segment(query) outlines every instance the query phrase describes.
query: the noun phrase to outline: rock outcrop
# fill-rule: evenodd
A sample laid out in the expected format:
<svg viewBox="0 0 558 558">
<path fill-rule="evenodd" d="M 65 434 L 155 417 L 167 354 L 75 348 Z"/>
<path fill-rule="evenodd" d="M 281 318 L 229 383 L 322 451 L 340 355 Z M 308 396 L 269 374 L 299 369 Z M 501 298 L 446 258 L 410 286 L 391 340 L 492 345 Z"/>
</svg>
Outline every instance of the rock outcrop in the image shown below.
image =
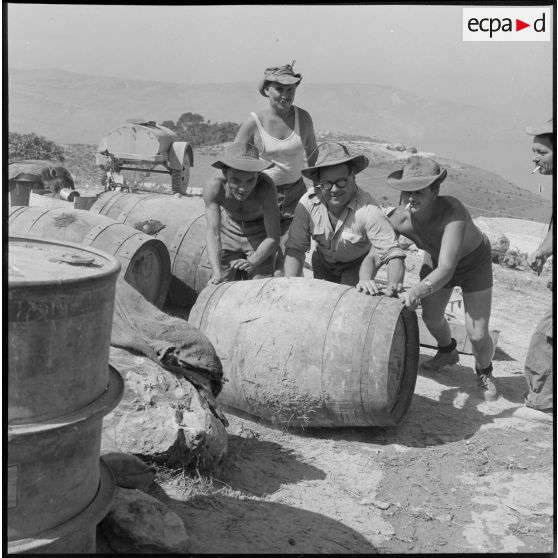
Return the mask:
<svg viewBox="0 0 558 558">
<path fill-rule="evenodd" d="M 211 406 L 195 387 L 183 377 L 166 370 L 147 357 L 137 355 L 122 349 L 111 347 L 110 358 L 111 364 L 117 368 L 125 380 L 125 388 L 122 401 L 103 421 L 102 449 L 116 451 L 145 456 L 156 462 L 195 468 L 210 471 L 218 468 L 227 450 L 227 435 L 224 424 L 212 411 Z"/>
<path fill-rule="evenodd" d="M 477 226 L 488 238 L 490 242 L 492 251 L 492 261 L 495 263 L 500 263 L 503 259 L 510 246 L 510 242 L 508 238 L 486 218 L 480 217 L 473 220 Z"/>
</svg>

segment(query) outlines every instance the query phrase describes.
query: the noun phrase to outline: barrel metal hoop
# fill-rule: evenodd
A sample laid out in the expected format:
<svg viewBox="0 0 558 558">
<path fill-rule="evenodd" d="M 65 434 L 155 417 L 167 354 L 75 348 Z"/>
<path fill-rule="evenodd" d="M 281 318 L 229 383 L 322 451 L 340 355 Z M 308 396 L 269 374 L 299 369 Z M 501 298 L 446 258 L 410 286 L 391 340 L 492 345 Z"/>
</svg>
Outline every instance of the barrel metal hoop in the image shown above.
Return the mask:
<svg viewBox="0 0 558 558">
<path fill-rule="evenodd" d="M 53 210 L 53 208 L 45 208 L 47 209 L 42 209 L 40 213 L 35 217 L 31 219 L 29 225 L 28 232 L 30 232 L 32 227 L 36 224 L 37 221 Z M 59 208 L 54 208 L 57 209 Z"/>
<path fill-rule="evenodd" d="M 218 297 L 215 301 L 215 305 L 220 301 L 226 291 L 235 285 L 235 281 L 227 281 L 213 286 L 214 288 L 203 289 L 205 290 L 203 291 L 209 293 L 202 308 L 202 312 L 199 316 L 199 321 L 196 325 L 193 321 L 188 322 L 201 331 L 206 331 L 208 323 L 213 314 L 213 308 L 210 308 L 210 304 L 218 292 Z M 197 306 L 201 296 L 197 300 L 195 306 Z"/>
<path fill-rule="evenodd" d="M 349 292 L 352 290 L 349 286 L 345 291 L 337 300 L 335 304 L 332 309 L 331 313 L 327 321 L 327 324 L 323 340 L 323 345 L 321 349 L 322 360 L 321 363 L 321 369 L 324 370 L 326 364 L 324 360 L 326 352 L 326 346 L 328 338 L 328 335 L 331 323 L 341 299 Z M 324 391 L 323 380 L 322 376 L 320 387 L 321 391 Z"/>
<path fill-rule="evenodd" d="M 170 244 L 169 248 L 169 252 L 174 254 L 178 253 L 181 244 L 184 238 L 188 232 L 191 224 L 178 228 Z"/>
<path fill-rule="evenodd" d="M 194 283 L 195 285 L 195 280 L 197 273 L 200 260 L 205 251 L 206 246 L 203 246 L 203 247 L 195 256 L 192 260 L 192 267 L 195 271 L 194 276 Z M 204 215 L 201 215 L 193 221 L 190 225 L 190 227 L 197 223 L 203 216 Z"/>
<path fill-rule="evenodd" d="M 154 194 L 156 195 L 150 194 L 146 195 L 140 194 L 134 194 L 120 193 L 121 196 L 135 195 L 140 199 L 136 199 L 134 203 L 122 211 L 115 220 L 122 222 L 125 222 L 128 216 L 135 208 L 139 204 L 148 198 L 157 196 L 160 194 Z"/>
<path fill-rule="evenodd" d="M 108 228 L 106 224 L 101 223 L 94 226 L 87 234 L 83 239 L 82 244 L 87 245 L 91 245 L 99 235 L 106 228 Z"/>
<path fill-rule="evenodd" d="M 207 248 L 205 244 L 202 249 L 201 249 L 199 253 L 193 261 L 193 269 L 195 269 L 194 278 L 194 288 L 196 289 L 198 285 L 198 275 L 200 272 L 200 267 L 199 263 L 204 255 L 206 254 L 206 250 Z"/>
<path fill-rule="evenodd" d="M 97 213 L 101 214 L 106 215 L 112 206 L 117 200 L 120 196 L 120 192 L 110 192 L 106 191 L 101 195 L 95 204 L 99 203 L 102 199 L 105 203 L 100 207 L 94 209 L 92 213 Z M 103 200 L 104 197 L 109 199 Z"/>
<path fill-rule="evenodd" d="M 11 224 L 17 216 L 27 209 L 23 206 L 20 207 L 17 207 L 16 210 L 11 212 L 9 216 L 8 223 Z"/>
<path fill-rule="evenodd" d="M 379 320 L 375 320 L 375 315 L 379 308 L 382 307 L 382 315 L 381 326 L 385 333 L 385 327 L 391 327 L 389 339 L 392 339 L 399 312 L 398 312 L 394 322 L 392 314 L 386 315 L 385 313 L 389 306 L 383 303 L 389 299 L 383 296 L 380 296 L 377 303 L 371 313 L 367 328 L 364 349 L 362 353 L 361 376 L 361 401 L 370 401 L 370 386 L 368 370 L 370 365 L 370 361 L 373 356 L 371 350 L 371 340 L 375 334 L 375 330 L 379 328 Z M 388 349 L 387 354 L 387 359 L 389 364 L 389 356 L 390 352 Z M 385 369 L 388 370 L 388 365 Z"/>
<path fill-rule="evenodd" d="M 120 257 L 125 257 L 130 260 L 138 250 L 141 246 L 144 235 L 137 233 L 139 234 L 134 234 L 120 237 L 117 241 L 119 246 L 115 253 Z"/>
</svg>

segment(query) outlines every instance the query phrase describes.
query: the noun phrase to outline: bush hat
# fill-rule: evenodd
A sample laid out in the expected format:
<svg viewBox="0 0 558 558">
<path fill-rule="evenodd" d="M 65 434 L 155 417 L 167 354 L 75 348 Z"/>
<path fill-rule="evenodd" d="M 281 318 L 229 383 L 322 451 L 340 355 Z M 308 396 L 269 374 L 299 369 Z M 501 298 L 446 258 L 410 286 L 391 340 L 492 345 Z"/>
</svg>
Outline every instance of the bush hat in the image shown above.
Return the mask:
<svg viewBox="0 0 558 558">
<path fill-rule="evenodd" d="M 259 172 L 274 166 L 274 163 L 264 160 L 260 158 L 258 148 L 252 144 L 239 142 L 230 144 L 224 151 L 224 153 L 211 165 L 216 168 L 223 169 L 230 168 L 243 171 L 252 172 Z"/>
<path fill-rule="evenodd" d="M 270 67 L 265 70 L 263 78 L 260 81 L 258 86 L 260 94 L 267 98 L 267 96 L 264 90 L 268 83 L 272 82 L 276 82 L 287 85 L 294 84 L 299 84 L 302 78 L 301 73 L 294 73 L 293 68 L 295 61 L 293 63 L 277 67 Z"/>
<path fill-rule="evenodd" d="M 310 179 L 315 182 L 319 180 L 317 176 L 320 168 L 329 167 L 341 164 L 350 164 L 352 174 L 358 174 L 368 166 L 369 162 L 368 158 L 361 154 L 351 155 L 346 146 L 337 142 L 326 142 L 318 145 L 311 155 L 317 151 L 318 154 L 315 166 L 303 168 L 301 172 L 303 176 Z"/>
<path fill-rule="evenodd" d="M 527 134 L 535 136 L 539 135 L 548 134 L 553 134 L 553 118 L 552 118 L 542 124 L 537 126 L 532 126 L 526 127 Z"/>
<path fill-rule="evenodd" d="M 423 189 L 437 182 L 441 183 L 447 177 L 447 170 L 441 167 L 432 159 L 419 156 L 410 156 L 407 160 L 403 168 L 393 172 L 385 179 L 389 186 L 400 191 L 415 191 Z"/>
</svg>

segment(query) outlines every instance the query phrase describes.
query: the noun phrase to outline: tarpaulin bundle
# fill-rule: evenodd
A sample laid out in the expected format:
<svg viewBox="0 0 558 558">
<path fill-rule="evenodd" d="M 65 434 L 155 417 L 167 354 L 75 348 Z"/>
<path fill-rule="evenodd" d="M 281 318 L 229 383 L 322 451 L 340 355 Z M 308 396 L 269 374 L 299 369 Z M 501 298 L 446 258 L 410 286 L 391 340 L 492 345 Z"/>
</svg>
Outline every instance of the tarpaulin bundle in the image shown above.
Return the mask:
<svg viewBox="0 0 558 558">
<path fill-rule="evenodd" d="M 150 303 L 139 293 L 121 278 L 117 279 L 111 339 L 111 345 L 141 353 L 166 369 L 189 380 L 207 400 L 218 417 L 223 418 L 216 408 L 215 401 L 223 386 L 223 371 L 221 363 L 212 344 L 204 333 L 193 327 L 185 320 L 165 314 Z"/>
</svg>

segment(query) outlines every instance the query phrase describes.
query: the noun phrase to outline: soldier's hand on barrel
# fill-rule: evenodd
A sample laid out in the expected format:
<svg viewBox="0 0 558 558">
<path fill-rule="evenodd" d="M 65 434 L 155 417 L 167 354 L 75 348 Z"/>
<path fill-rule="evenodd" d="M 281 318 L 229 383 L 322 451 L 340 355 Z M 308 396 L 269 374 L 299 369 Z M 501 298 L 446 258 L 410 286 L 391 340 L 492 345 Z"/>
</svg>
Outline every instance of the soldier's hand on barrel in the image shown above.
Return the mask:
<svg viewBox="0 0 558 558">
<path fill-rule="evenodd" d="M 225 270 L 221 270 L 221 272 L 217 274 L 215 272 L 210 279 L 209 278 L 208 284 L 219 284 L 227 280 L 227 275 Z"/>
<path fill-rule="evenodd" d="M 359 292 L 362 292 L 369 295 L 375 295 L 380 294 L 380 290 L 376 284 L 374 280 L 371 279 L 367 280 L 361 280 L 357 283 L 356 288 Z"/>
<path fill-rule="evenodd" d="M 232 260 L 229 265 L 232 269 L 236 269 L 249 272 L 253 270 L 253 265 L 249 260 L 245 259 L 235 259 L 237 260 Z"/>
<path fill-rule="evenodd" d="M 404 288 L 402 283 L 397 283 L 393 284 L 388 284 L 383 292 L 387 295 L 391 297 L 397 298 Z"/>
<path fill-rule="evenodd" d="M 399 293 L 399 298 L 405 305 L 407 307 L 411 310 L 416 310 L 420 304 L 420 299 L 415 293 L 414 289 L 410 289 L 410 290 Z"/>
</svg>

